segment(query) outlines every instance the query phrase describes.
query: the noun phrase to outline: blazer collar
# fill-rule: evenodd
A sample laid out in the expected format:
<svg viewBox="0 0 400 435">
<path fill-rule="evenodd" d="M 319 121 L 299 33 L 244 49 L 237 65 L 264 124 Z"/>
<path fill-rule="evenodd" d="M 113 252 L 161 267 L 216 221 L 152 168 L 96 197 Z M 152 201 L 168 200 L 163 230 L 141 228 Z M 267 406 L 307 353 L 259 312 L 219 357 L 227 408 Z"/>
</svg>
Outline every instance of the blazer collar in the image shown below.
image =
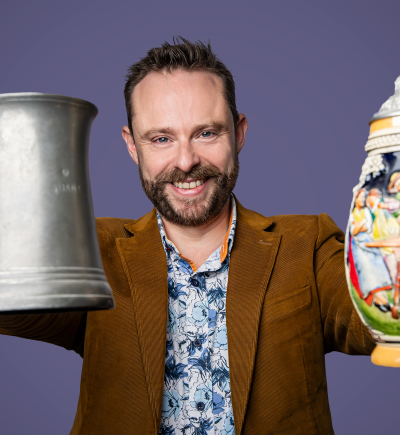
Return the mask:
<svg viewBox="0 0 400 435">
<path fill-rule="evenodd" d="M 258 336 L 258 329 L 263 301 L 278 250 L 281 235 L 265 231 L 275 222 L 271 218 L 265 217 L 242 206 L 235 196 L 237 211 L 237 223 L 230 261 L 226 306 L 229 360 L 232 402 L 236 433 L 241 435 L 252 379 Z M 154 420 L 155 431 L 157 431 L 161 416 L 164 371 L 168 304 L 167 263 L 158 227 L 155 208 L 140 219 L 124 225 L 131 237 L 117 240 L 117 246 L 130 287 L 148 389 Z"/>
<path fill-rule="evenodd" d="M 247 225 L 257 231 L 265 231 L 276 222 L 270 217 L 266 217 L 258 213 L 245 208 L 239 202 L 236 196 L 233 193 L 236 203 L 238 219 L 240 218 L 241 224 Z M 156 228 L 158 232 L 157 216 L 155 207 L 150 212 L 144 215 L 140 218 L 124 225 L 125 229 L 132 235 L 136 233 L 148 230 L 151 228 Z"/>
</svg>

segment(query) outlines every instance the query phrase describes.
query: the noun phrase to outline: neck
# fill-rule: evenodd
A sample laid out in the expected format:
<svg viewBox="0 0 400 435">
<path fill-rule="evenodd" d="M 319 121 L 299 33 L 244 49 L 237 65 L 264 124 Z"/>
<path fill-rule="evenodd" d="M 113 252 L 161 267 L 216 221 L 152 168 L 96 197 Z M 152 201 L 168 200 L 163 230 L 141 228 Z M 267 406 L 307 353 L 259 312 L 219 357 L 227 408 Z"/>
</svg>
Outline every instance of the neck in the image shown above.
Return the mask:
<svg viewBox="0 0 400 435">
<path fill-rule="evenodd" d="M 195 258 L 197 253 L 201 253 L 199 259 L 207 255 L 204 260 L 222 244 L 229 225 L 231 206 L 230 197 L 222 209 L 219 215 L 213 220 L 201 226 L 191 227 L 181 226 L 170 222 L 162 217 L 164 228 L 168 239 L 172 241 L 184 257 L 191 259 Z"/>
</svg>

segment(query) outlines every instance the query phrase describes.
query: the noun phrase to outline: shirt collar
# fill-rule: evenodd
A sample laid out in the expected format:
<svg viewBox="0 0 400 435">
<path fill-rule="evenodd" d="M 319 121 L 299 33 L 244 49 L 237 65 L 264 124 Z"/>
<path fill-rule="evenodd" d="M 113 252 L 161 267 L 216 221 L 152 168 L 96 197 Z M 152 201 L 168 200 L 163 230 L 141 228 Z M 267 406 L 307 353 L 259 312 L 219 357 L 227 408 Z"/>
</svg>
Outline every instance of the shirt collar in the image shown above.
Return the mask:
<svg viewBox="0 0 400 435">
<path fill-rule="evenodd" d="M 237 218 L 236 203 L 234 196 L 231 193 L 231 213 L 229 226 L 223 243 L 221 247 L 220 255 L 221 263 L 223 262 L 228 255 L 230 255 L 232 248 L 235 232 Z"/>
<path fill-rule="evenodd" d="M 237 217 L 236 202 L 233 194 L 231 193 L 230 197 L 231 201 L 231 207 L 230 222 L 223 243 L 220 248 L 219 258 L 221 265 L 223 262 L 230 253 L 232 249 L 235 232 Z M 157 218 L 158 226 L 162 242 L 165 252 L 171 251 L 175 252 L 179 257 L 181 255 L 178 249 L 173 242 L 168 239 L 165 232 L 161 217 L 157 210 Z"/>
</svg>

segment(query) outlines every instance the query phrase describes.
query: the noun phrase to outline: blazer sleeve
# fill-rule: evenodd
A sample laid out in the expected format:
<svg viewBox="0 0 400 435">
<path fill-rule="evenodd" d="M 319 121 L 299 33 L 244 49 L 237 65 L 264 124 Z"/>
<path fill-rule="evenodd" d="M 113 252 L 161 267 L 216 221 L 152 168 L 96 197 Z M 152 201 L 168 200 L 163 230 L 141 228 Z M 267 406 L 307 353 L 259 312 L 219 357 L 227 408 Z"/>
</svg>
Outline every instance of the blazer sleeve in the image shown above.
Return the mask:
<svg viewBox="0 0 400 435">
<path fill-rule="evenodd" d="M 344 234 L 327 214 L 320 214 L 318 218 L 318 236 L 315 247 L 314 270 L 319 298 L 324 335 L 325 353 L 336 351 L 354 355 L 358 354 L 370 355 L 376 344 L 367 328 L 361 321 L 350 297 L 345 274 L 344 247 Z"/>
<path fill-rule="evenodd" d="M 66 312 L 68 313 L 46 314 L 12 315 L 0 315 L 0 334 L 12 336 L 17 336 L 22 338 L 46 342 L 63 347 L 68 350 L 73 350 L 83 357 L 84 347 L 84 339 L 86 326 L 87 312 Z"/>
</svg>

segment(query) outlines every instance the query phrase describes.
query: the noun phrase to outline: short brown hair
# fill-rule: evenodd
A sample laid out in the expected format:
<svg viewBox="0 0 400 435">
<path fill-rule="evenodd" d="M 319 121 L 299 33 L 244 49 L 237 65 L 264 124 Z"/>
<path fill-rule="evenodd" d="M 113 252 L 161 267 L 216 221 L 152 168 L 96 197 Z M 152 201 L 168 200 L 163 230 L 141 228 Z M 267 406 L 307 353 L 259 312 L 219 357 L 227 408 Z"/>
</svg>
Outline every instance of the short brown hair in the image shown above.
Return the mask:
<svg viewBox="0 0 400 435">
<path fill-rule="evenodd" d="M 212 51 L 210 43 L 205 44 L 200 41 L 193 43 L 179 36 L 173 39 L 173 46 L 166 42 L 160 47 L 156 47 L 149 50 L 146 57 L 129 67 L 124 90 L 124 94 L 129 128 L 133 136 L 132 123 L 133 109 L 131 101 L 131 96 L 136 85 L 147 75 L 151 72 L 171 72 L 178 69 L 190 71 L 207 71 L 216 74 L 222 79 L 224 87 L 224 95 L 232 113 L 235 127 L 239 114 L 236 108 L 235 89 L 235 84 L 231 73 Z"/>
</svg>

